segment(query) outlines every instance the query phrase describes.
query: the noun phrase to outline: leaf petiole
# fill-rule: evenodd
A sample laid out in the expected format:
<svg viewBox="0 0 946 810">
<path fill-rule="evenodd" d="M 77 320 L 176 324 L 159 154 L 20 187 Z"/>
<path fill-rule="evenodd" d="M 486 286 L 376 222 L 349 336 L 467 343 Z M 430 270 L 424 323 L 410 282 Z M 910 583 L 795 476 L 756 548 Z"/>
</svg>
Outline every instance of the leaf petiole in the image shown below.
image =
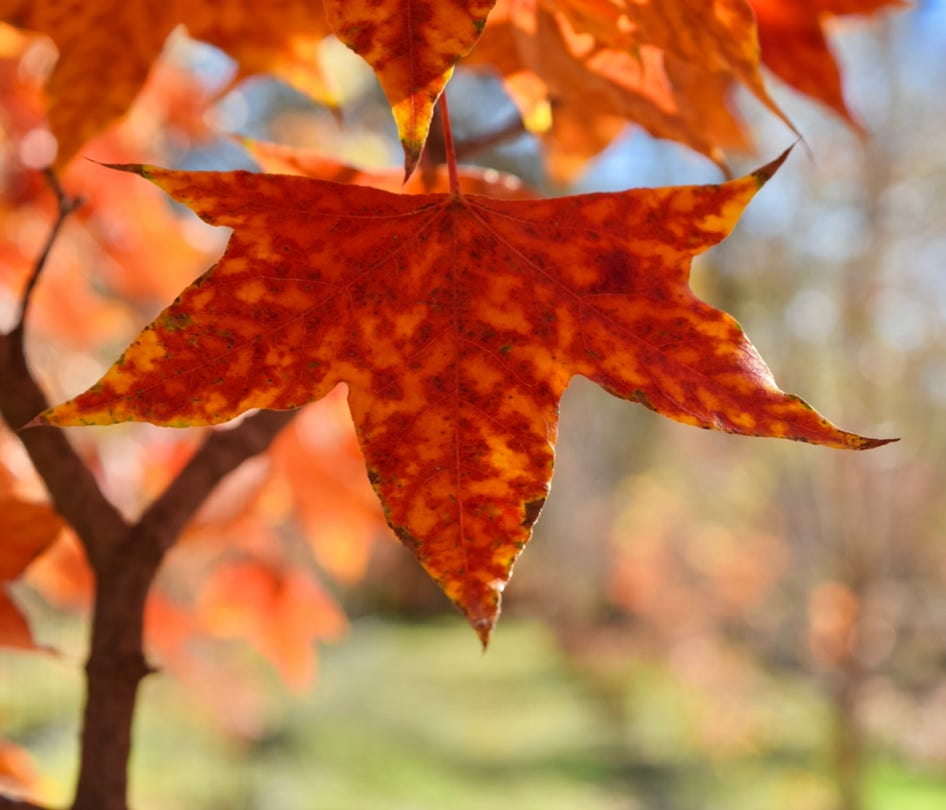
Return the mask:
<svg viewBox="0 0 946 810">
<path fill-rule="evenodd" d="M 456 160 L 456 156 L 448 107 L 446 92 L 442 92 L 439 101 L 444 137 L 444 150 L 448 171 L 451 195 L 459 195 L 460 191 Z"/>
</svg>

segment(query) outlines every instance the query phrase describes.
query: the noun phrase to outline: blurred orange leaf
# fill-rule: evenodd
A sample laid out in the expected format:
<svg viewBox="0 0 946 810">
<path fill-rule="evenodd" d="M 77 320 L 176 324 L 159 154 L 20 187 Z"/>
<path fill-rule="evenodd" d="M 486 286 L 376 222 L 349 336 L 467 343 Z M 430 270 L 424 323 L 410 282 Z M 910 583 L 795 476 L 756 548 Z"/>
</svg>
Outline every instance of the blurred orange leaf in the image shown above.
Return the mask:
<svg viewBox="0 0 946 810">
<path fill-rule="evenodd" d="M 759 70 L 759 47 L 752 8 L 746 0 L 603 0 L 536 0 L 542 5 L 569 20 L 576 32 L 591 34 L 598 45 L 632 53 L 643 47 L 655 48 L 690 65 L 705 77 L 718 73 L 728 74 L 742 83 L 773 112 L 787 122 L 784 115 L 768 94 Z M 686 96 L 687 105 L 703 110 L 708 107 L 707 100 L 696 93 Z M 513 0 L 521 5 L 525 0 Z"/>
<path fill-rule="evenodd" d="M 715 49 L 704 51 L 683 37 L 670 37 L 671 26 L 655 24 L 659 15 L 647 4 L 630 4 L 624 9 L 601 2 L 592 7 L 576 3 L 540 3 L 535 0 L 510 0 L 497 4 L 482 39 L 470 57 L 470 64 L 497 71 L 522 114 L 526 127 L 544 136 L 551 144 L 550 169 L 559 181 L 571 180 L 586 159 L 598 153 L 619 132 L 621 123 L 638 125 L 656 137 L 679 141 L 723 165 L 725 150 L 746 148 L 748 141 L 725 99 L 736 75 L 719 53 L 722 46 L 731 50 L 746 39 L 745 56 L 738 75 L 748 81 L 758 73 L 750 69 L 755 36 L 751 15 L 741 20 L 735 47 L 729 42 L 738 31 L 709 27 L 699 36 L 717 42 Z M 599 16 L 606 10 L 626 22 L 622 26 Z M 676 47 L 668 51 L 644 35 L 655 36 L 662 45 Z M 752 78 L 752 85 L 762 94 L 761 79 Z M 584 127 L 568 126 L 568 121 L 584 121 Z M 691 12 L 701 20 L 708 10 Z"/>
<path fill-rule="evenodd" d="M 202 626 L 215 636 L 245 638 L 278 668 L 287 684 L 298 689 L 308 686 L 314 675 L 314 640 L 338 638 L 346 627 L 346 620 L 334 602 L 307 573 L 301 570 L 277 571 L 257 562 L 245 561 L 216 568 L 204 585 L 197 610 Z"/>
<path fill-rule="evenodd" d="M 5 647 L 28 650 L 38 649 L 26 618 L 6 590 L 6 583 L 0 581 L 0 646 Z"/>
<path fill-rule="evenodd" d="M 54 542 L 63 526 L 62 521 L 49 505 L 24 501 L 13 494 L 0 495 L 0 541 L 2 541 L 2 554 L 0 554 L 0 581 L 11 581 L 19 576 L 33 560 Z"/>
<path fill-rule="evenodd" d="M 322 101 L 333 104 L 334 98 L 319 69 L 316 46 L 330 31 L 320 4 L 306 0 L 271 0 L 262 4 L 239 0 L 222 0 L 212 3 L 169 0 L 160 4 L 103 0 L 75 3 L 60 0 L 0 0 L 0 20 L 50 36 L 59 51 L 59 59 L 47 85 L 49 122 L 59 144 L 55 166 L 62 169 L 86 142 L 125 113 L 139 92 L 170 31 L 179 24 L 186 25 L 191 35 L 224 49 L 239 62 L 241 75 L 266 71 L 275 74 Z"/>
<path fill-rule="evenodd" d="M 333 393 L 326 397 L 325 407 L 305 409 L 277 438 L 270 451 L 274 472 L 287 488 L 292 509 L 320 566 L 338 581 L 350 583 L 364 574 L 372 541 L 384 531 L 383 516 L 363 470 L 364 462 L 359 450 L 343 398 Z"/>
<path fill-rule="evenodd" d="M 28 753 L 20 747 L 0 738 L 0 790 L 5 791 L 21 792 L 30 790 L 38 783 L 38 775 L 34 764 Z"/>
<path fill-rule="evenodd" d="M 34 649 L 35 645 L 27 621 L 5 589 L 6 584 L 18 578 L 36 557 L 43 553 L 56 539 L 63 525 L 62 520 L 48 505 L 24 501 L 12 494 L 0 495 L 0 646 Z"/>
</svg>

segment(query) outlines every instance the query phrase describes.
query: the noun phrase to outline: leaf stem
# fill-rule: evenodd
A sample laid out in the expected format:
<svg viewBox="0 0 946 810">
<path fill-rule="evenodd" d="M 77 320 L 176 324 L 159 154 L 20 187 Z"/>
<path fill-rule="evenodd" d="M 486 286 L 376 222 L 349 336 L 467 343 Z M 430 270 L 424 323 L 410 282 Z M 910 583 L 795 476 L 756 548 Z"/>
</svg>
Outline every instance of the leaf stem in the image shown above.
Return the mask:
<svg viewBox="0 0 946 810">
<path fill-rule="evenodd" d="M 28 279 L 21 299 L 19 317 L 14 331 L 22 330 L 24 324 L 29 304 L 40 275 L 46 264 L 50 253 L 58 237 L 59 232 L 67 217 L 84 203 L 81 197 L 71 198 L 67 196 L 53 170 L 47 168 L 44 172 L 47 181 L 56 196 L 58 208 L 57 215 L 45 244 L 33 267 L 32 271 Z"/>
<path fill-rule="evenodd" d="M 456 160 L 456 156 L 446 94 L 445 90 L 441 95 L 439 101 L 444 137 L 444 148 L 449 177 L 451 195 L 460 195 L 460 190 Z"/>
</svg>

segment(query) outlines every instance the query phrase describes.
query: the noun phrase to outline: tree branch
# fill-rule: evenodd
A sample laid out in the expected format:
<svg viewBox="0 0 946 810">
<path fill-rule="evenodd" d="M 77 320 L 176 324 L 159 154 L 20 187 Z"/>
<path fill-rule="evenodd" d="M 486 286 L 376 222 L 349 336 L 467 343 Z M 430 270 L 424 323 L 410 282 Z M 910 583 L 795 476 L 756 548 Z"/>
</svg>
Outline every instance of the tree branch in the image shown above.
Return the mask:
<svg viewBox="0 0 946 810">
<path fill-rule="evenodd" d="M 265 451 L 277 434 L 293 419 L 297 411 L 260 411 L 246 419 L 234 429 L 214 431 L 162 495 L 155 500 L 141 516 L 133 531 L 135 536 L 160 536 L 165 550 L 221 480 L 246 460 Z"/>
<path fill-rule="evenodd" d="M 97 480 L 59 427 L 37 426 L 17 433 L 48 490 L 57 512 L 76 530 L 95 574 L 96 586 L 90 649 L 87 665 L 87 691 L 82 731 L 81 760 L 73 810 L 127 810 L 127 767 L 131 749 L 131 733 L 139 683 L 150 671 L 143 652 L 144 602 L 163 559 L 186 524 L 221 479 L 247 459 L 265 450 L 278 432 L 292 419 L 296 412 L 262 412 L 250 417 L 233 429 L 213 432 L 177 477 L 134 525 L 130 525 L 100 489 Z M 48 175 L 59 200 L 59 214 L 25 288 L 19 321 L 9 334 L 0 334 L 0 416 L 15 430 L 48 407 L 48 400 L 29 370 L 24 350 L 24 320 L 31 296 L 65 219 L 78 204 L 66 198 L 52 175 Z M 0 796 L 0 810 L 45 810 L 34 805 Z"/>
<path fill-rule="evenodd" d="M 47 808 L 24 801 L 13 799 L 0 795 L 0 810 L 50 810 Z"/>
<path fill-rule="evenodd" d="M 39 474 L 45 483 L 56 511 L 73 526 L 82 541 L 93 564 L 104 555 L 109 545 L 126 531 L 126 523 L 118 511 L 103 494 L 91 472 L 60 429 L 46 426 L 19 433 L 19 437 Z M 80 200 L 67 198 L 53 172 L 47 171 L 46 176 L 57 197 L 59 210 L 44 247 L 35 262 L 22 296 L 19 321 L 9 334 L 0 334 L 0 415 L 14 431 L 48 407 L 47 399 L 28 369 L 24 349 L 25 318 L 31 296 L 65 220 L 80 205 Z"/>
<path fill-rule="evenodd" d="M 527 133 L 522 117 L 517 115 L 505 125 L 495 130 L 484 133 L 476 137 L 468 138 L 457 143 L 456 152 L 457 161 L 461 162 L 468 159 L 477 152 L 500 144 L 508 140 Z"/>
<path fill-rule="evenodd" d="M 25 321 L 27 311 L 33 292 L 59 234 L 61 228 L 68 216 L 84 203 L 81 197 L 71 198 L 66 195 L 59 182 L 58 178 L 52 169 L 45 169 L 44 174 L 57 199 L 58 213 L 42 251 L 34 264 L 33 270 L 28 279 L 21 298 L 20 311 L 16 329 L 21 329 Z"/>
<path fill-rule="evenodd" d="M 102 563 L 110 548 L 116 544 L 127 530 L 126 521 L 102 492 L 93 475 L 60 428 L 42 426 L 17 433 L 35 468 L 45 483 L 56 511 L 76 530 L 94 567 Z M 0 334 L 0 414 L 11 428 L 16 429 L 49 406 L 47 399 L 28 369 L 23 346 L 23 326 L 22 322 L 8 335 Z"/>
</svg>

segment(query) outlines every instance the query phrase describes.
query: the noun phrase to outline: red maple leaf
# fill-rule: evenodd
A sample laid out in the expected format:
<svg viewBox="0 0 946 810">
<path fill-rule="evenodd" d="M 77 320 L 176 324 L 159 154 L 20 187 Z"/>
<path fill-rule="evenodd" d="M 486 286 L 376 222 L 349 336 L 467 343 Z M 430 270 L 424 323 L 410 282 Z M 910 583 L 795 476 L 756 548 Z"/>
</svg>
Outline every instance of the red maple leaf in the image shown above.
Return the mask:
<svg viewBox="0 0 946 810">
<path fill-rule="evenodd" d="M 776 75 L 798 91 L 830 107 L 849 121 L 855 123 L 844 101 L 840 71 L 826 37 L 825 24 L 832 15 L 872 14 L 883 8 L 904 7 L 904 0 L 750 0 L 756 15 L 763 62 Z"/>
<path fill-rule="evenodd" d="M 885 443 L 840 431 L 799 398 L 780 391 L 763 361 L 734 319 L 698 300 L 687 284 L 691 259 L 728 235 L 746 204 L 784 159 L 785 155 L 751 175 L 719 185 L 637 190 L 540 200 L 500 200 L 457 193 L 405 195 L 302 178 L 234 172 L 178 172 L 143 166 L 115 167 L 143 174 L 207 221 L 235 229 L 224 257 L 150 324 L 97 384 L 77 398 L 44 413 L 38 420 L 60 426 L 138 420 L 174 426 L 223 422 L 250 408 L 289 409 L 322 397 L 343 381 L 370 478 L 384 506 L 389 524 L 467 617 L 485 643 L 498 613 L 501 593 L 549 491 L 560 397 L 573 375 L 585 375 L 612 393 L 685 423 L 742 434 L 790 438 L 842 448 L 863 449 Z"/>
</svg>

